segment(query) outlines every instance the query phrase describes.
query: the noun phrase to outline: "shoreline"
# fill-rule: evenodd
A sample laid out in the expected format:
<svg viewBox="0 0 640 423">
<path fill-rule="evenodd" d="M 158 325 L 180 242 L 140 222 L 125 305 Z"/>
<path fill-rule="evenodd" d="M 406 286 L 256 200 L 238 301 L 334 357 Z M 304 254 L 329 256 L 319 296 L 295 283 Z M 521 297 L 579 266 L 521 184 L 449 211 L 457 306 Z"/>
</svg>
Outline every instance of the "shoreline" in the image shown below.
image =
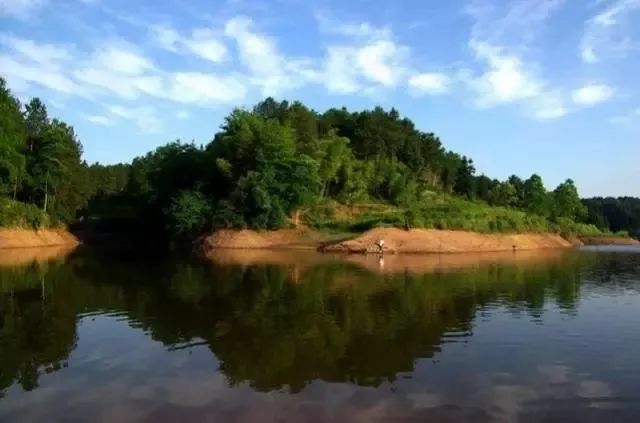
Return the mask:
<svg viewBox="0 0 640 423">
<path fill-rule="evenodd" d="M 206 255 L 215 250 L 312 250 L 329 253 L 363 254 L 380 252 L 375 243 L 381 239 L 385 241 L 383 252 L 391 254 L 429 254 L 495 252 L 515 251 L 530 250 L 569 248 L 574 247 L 577 243 L 568 241 L 556 234 L 487 234 L 464 231 L 421 229 L 404 230 L 395 228 L 375 228 L 364 233 L 339 236 L 303 229 L 289 229 L 272 231 L 226 230 L 219 231 L 201 239 L 198 244 L 199 249 Z"/>
<path fill-rule="evenodd" d="M 216 250 L 320 251 L 325 253 L 354 254 L 381 253 L 376 244 L 379 240 L 384 240 L 383 253 L 394 254 L 443 254 L 505 252 L 562 249 L 586 245 L 640 245 L 639 241 L 633 239 L 607 236 L 599 237 L 583 237 L 566 239 L 555 233 L 529 233 L 509 234 L 493 233 L 489 234 L 465 231 L 422 229 L 375 228 L 360 234 L 331 234 L 305 229 L 286 229 L 271 231 L 235 230 L 220 230 L 200 239 L 196 244 L 198 250 L 206 256 Z"/>
</svg>

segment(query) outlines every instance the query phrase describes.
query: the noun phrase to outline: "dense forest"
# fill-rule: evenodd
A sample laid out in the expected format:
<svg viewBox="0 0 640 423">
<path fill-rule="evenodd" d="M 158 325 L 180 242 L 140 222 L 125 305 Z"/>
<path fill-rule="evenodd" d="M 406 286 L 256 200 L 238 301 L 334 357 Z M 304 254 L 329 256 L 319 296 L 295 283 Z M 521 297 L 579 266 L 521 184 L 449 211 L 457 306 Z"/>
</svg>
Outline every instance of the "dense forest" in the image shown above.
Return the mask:
<svg viewBox="0 0 640 423">
<path fill-rule="evenodd" d="M 548 192 L 541 177 L 535 174 L 525 179 L 513 175 L 503 182 L 476 173 L 472 159 L 447 150 L 436 135 L 418 130 L 410 119 L 401 117 L 397 111 L 378 108 L 357 112 L 334 108 L 320 114 L 297 102 L 289 103 L 268 98 L 249 110 L 237 109 L 229 114 L 211 142 L 204 146 L 174 141 L 126 164 L 105 166 L 82 161 L 82 146 L 71 125 L 49 116 L 45 105 L 36 97 L 23 107 L 0 78 L 0 226 L 38 227 L 90 222 L 117 225 L 160 234 L 168 239 L 189 239 L 217 228 L 279 228 L 301 223 L 318 228 L 356 231 L 379 225 L 465 229 L 491 232 L 552 231 L 574 234 L 627 231 L 640 234 L 640 200 L 631 198 L 580 200 L 575 183 L 569 179 Z M 361 212 L 340 223 L 340 210 L 357 207 Z"/>
</svg>

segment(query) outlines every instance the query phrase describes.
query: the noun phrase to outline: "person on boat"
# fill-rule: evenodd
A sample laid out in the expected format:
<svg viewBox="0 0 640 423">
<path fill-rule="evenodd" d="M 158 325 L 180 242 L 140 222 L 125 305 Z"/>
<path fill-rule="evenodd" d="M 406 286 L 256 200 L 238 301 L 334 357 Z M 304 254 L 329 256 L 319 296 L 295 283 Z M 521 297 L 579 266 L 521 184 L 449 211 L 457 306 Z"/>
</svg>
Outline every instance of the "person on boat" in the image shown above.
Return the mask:
<svg viewBox="0 0 640 423">
<path fill-rule="evenodd" d="M 378 248 L 380 253 L 382 253 L 384 249 L 384 240 L 382 239 L 378 239 L 375 244 Z"/>
</svg>

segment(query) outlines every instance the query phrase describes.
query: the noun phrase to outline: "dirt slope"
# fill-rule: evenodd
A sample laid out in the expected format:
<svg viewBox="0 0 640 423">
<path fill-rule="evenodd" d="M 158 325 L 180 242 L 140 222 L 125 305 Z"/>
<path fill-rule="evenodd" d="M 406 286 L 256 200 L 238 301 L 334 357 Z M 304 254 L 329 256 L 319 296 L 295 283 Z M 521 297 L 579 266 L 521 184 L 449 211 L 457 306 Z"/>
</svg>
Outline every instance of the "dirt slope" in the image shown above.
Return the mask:
<svg viewBox="0 0 640 423">
<path fill-rule="evenodd" d="M 515 245 L 515 250 L 528 250 L 572 247 L 570 243 L 558 235 L 552 234 L 484 234 L 471 232 L 417 229 L 408 231 L 394 228 L 375 228 L 354 239 L 324 247 L 322 251 L 331 252 L 364 253 L 377 251 L 375 244 L 377 240 L 384 240 L 385 252 L 402 253 L 451 253 L 512 251 Z"/>
<path fill-rule="evenodd" d="M 293 229 L 273 231 L 227 230 L 219 231 L 201 240 L 201 248 L 205 253 L 220 249 L 277 249 L 314 250 L 319 249 L 325 252 L 340 252 L 353 253 L 376 252 L 375 242 L 380 239 L 385 240 L 385 251 L 399 253 L 443 253 L 513 251 L 513 245 L 518 250 L 529 250 L 572 247 L 571 243 L 555 234 L 484 234 L 460 231 L 423 230 L 417 229 L 409 231 L 392 228 L 375 228 L 353 239 L 342 241 L 335 241 L 328 235 L 304 229 Z"/>
<path fill-rule="evenodd" d="M 273 231 L 233 230 L 220 230 L 206 237 L 201 241 L 202 249 L 206 252 L 216 249 L 285 249 L 308 250 L 316 250 L 325 243 L 332 241 L 331 236 L 306 229 L 284 229 Z"/>
<path fill-rule="evenodd" d="M 12 229 L 0 229 L 0 249 L 13 248 L 47 247 L 54 246 L 64 246 L 77 245 L 79 242 L 77 238 L 66 230 L 42 230 Z"/>
</svg>

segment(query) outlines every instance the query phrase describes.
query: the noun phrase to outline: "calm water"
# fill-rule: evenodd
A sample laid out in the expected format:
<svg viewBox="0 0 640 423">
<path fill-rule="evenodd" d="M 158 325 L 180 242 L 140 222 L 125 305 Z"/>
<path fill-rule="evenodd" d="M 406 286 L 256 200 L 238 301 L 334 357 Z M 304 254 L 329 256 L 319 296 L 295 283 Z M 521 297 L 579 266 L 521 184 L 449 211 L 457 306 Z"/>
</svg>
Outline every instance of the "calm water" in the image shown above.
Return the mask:
<svg viewBox="0 0 640 423">
<path fill-rule="evenodd" d="M 342 259 L 312 254 L 228 252 L 206 261 L 114 259 L 78 252 L 56 260 L 51 252 L 0 252 L 0 421 L 83 421 L 358 422 L 397 421 L 640 422 L 640 249 L 600 250 L 545 253 L 376 258 L 355 256 Z"/>
</svg>

